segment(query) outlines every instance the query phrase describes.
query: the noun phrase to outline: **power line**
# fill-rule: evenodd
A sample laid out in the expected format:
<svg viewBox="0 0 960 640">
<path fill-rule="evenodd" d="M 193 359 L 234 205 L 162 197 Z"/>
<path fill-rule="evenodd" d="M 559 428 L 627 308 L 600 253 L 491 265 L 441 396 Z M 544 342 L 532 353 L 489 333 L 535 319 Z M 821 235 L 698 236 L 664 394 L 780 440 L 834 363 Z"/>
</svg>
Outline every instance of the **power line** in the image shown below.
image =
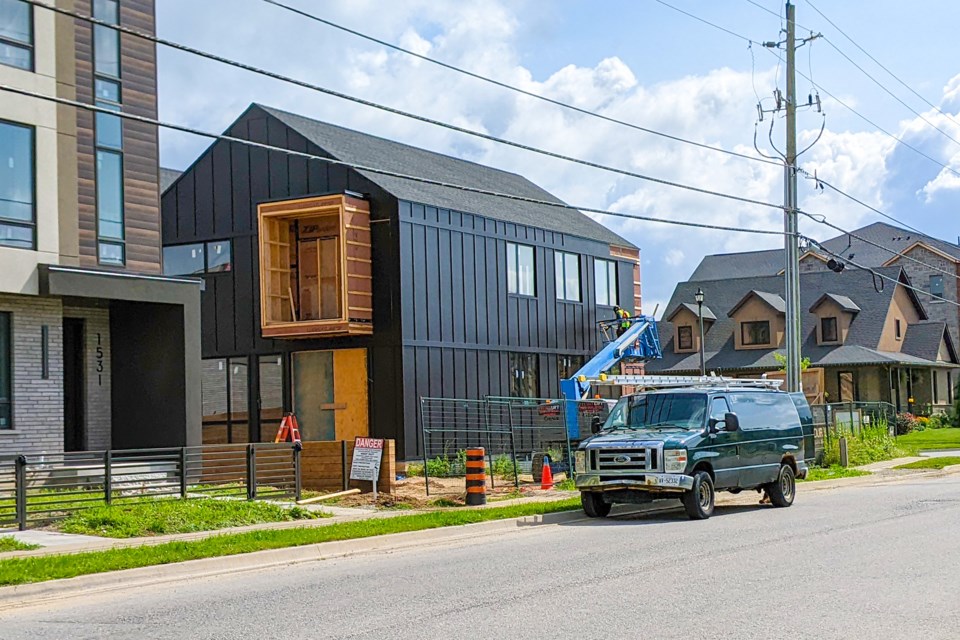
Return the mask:
<svg viewBox="0 0 960 640">
<path fill-rule="evenodd" d="M 36 0 L 22 0 L 29 4 L 135 36 L 162 45 L 261 75 L 369 107 L 485 140 L 527 151 L 540 155 L 658 184 L 753 205 L 782 210 L 781 205 L 693 186 L 601 164 L 546 150 L 444 122 L 370 101 L 283 75 L 167 40 L 130 28 L 105 22 L 89 16 L 43 3 Z"/>
<path fill-rule="evenodd" d="M 807 4 L 817 13 L 858 49 L 878 66 L 919 99 L 942 115 L 948 118 L 956 124 L 959 124 L 954 116 L 943 111 L 915 90 L 867 51 L 842 29 L 837 25 L 811 2 L 807 0 Z"/>
<path fill-rule="evenodd" d="M 824 252 L 837 259 L 841 260 L 854 267 L 869 272 L 874 276 L 891 282 L 918 293 L 929 296 L 935 300 L 948 303 L 954 306 L 960 307 L 960 303 L 945 298 L 934 294 L 881 273 L 874 268 L 866 267 L 858 263 L 843 257 L 827 249 L 813 239 L 806 237 L 801 238 L 818 247 Z"/>
<path fill-rule="evenodd" d="M 842 190 L 829 182 L 803 169 L 798 167 L 797 170 L 806 177 L 814 180 L 819 184 L 852 201 L 905 228 L 924 235 L 929 235 L 922 231 L 903 221 L 896 218 Z"/>
<path fill-rule="evenodd" d="M 869 79 L 908 110 L 938 132 L 959 146 L 960 142 L 955 138 L 936 125 L 919 112 L 914 109 L 889 89 L 844 52 L 834 43 L 828 38 L 824 38 L 828 44 Z"/>
<path fill-rule="evenodd" d="M 564 203 L 534 198 L 452 183 L 321 156 L 227 135 L 214 133 L 186 126 L 128 113 L 115 111 L 108 108 L 55 96 L 51 96 L 7 85 L 0 83 L 0 90 L 19 95 L 57 103 L 97 113 L 101 113 L 215 140 L 234 143 L 357 170 L 437 186 L 499 198 L 561 209 L 678 226 L 764 235 L 784 236 L 785 232 L 781 231 L 719 225 L 625 213 L 596 208 L 575 206 Z"/>
<path fill-rule="evenodd" d="M 305 18 L 341 31 L 387 48 L 400 52 L 418 59 L 519 94 L 539 100 L 584 115 L 674 141 L 744 159 L 775 165 L 780 163 L 760 157 L 721 148 L 652 129 L 636 124 L 605 115 L 559 100 L 551 98 L 428 56 L 345 26 L 277 0 L 262 0 L 265 2 Z"/>
<path fill-rule="evenodd" d="M 686 11 L 668 3 L 663 0 L 653 0 L 656 2 L 677 12 L 687 16 L 695 20 L 740 39 L 745 41 L 749 44 L 760 44 L 760 42 L 753 40 L 731 30 Z M 273 0 L 264 0 L 268 2 L 273 2 Z"/>
<path fill-rule="evenodd" d="M 847 236 L 858 240 L 866 244 L 882 250 L 891 254 L 895 257 L 899 257 L 917 264 L 929 269 L 949 276 L 960 281 L 960 276 L 956 272 L 952 272 L 942 269 L 906 254 L 874 242 L 827 221 L 826 217 L 821 214 L 815 214 L 800 210 L 799 213 L 816 222 L 838 231 Z"/>
</svg>

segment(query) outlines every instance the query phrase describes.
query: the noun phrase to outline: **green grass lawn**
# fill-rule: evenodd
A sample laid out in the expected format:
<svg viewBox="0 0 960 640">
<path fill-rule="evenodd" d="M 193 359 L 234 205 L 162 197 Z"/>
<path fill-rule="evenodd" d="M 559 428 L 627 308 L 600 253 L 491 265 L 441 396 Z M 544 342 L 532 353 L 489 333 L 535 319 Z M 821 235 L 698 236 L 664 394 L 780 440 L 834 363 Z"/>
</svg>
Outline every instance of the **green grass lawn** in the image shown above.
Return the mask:
<svg viewBox="0 0 960 640">
<path fill-rule="evenodd" d="M 897 466 L 896 469 L 942 469 L 949 466 L 956 465 L 960 465 L 960 456 L 947 456 L 943 457 L 935 457 L 922 460 Z"/>
<path fill-rule="evenodd" d="M 917 431 L 897 437 L 897 445 L 906 450 L 912 455 L 916 455 L 917 451 L 923 449 L 950 449 L 955 448 L 960 449 L 960 428 L 947 428 L 945 429 L 929 429 L 922 431 Z"/>
<path fill-rule="evenodd" d="M 334 524 L 320 527 L 257 531 L 239 534 L 220 535 L 201 540 L 166 543 L 158 545 L 73 554 L 16 558 L 0 561 L 0 586 L 46 581 L 96 573 L 282 548 L 467 524 L 532 515 L 538 515 L 580 509 L 579 497 L 555 502 L 541 502 L 473 510 L 464 509 Z"/>
<path fill-rule="evenodd" d="M 11 536 L 0 536 L 0 553 L 14 551 L 32 550 L 39 548 L 39 545 L 24 543 L 19 541 Z"/>
<path fill-rule="evenodd" d="M 195 498 L 197 499 L 165 499 L 143 500 L 126 504 L 103 505 L 77 512 L 55 524 L 58 530 L 66 533 L 92 535 L 116 538 L 124 538 L 215 530 L 223 528 L 273 522 L 315 518 L 322 515 L 299 507 L 287 508 L 268 502 Z"/>
<path fill-rule="evenodd" d="M 832 479 L 870 475 L 869 472 L 849 467 L 845 468 L 838 465 L 827 467 L 811 466 L 808 471 L 808 474 L 804 481 L 813 482 Z"/>
</svg>

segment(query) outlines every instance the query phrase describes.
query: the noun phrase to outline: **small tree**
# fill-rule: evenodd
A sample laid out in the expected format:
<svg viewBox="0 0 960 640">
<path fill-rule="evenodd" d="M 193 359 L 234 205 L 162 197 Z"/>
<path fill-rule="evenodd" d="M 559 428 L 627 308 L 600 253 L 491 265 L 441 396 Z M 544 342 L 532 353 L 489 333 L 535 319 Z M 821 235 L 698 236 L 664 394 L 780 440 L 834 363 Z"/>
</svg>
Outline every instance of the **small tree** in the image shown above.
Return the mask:
<svg viewBox="0 0 960 640">
<path fill-rule="evenodd" d="M 780 367 L 780 371 L 786 372 L 787 359 L 785 355 L 779 352 L 774 352 L 774 358 Z M 809 357 L 802 357 L 800 364 L 801 372 L 806 370 L 811 366 L 811 361 Z"/>
</svg>

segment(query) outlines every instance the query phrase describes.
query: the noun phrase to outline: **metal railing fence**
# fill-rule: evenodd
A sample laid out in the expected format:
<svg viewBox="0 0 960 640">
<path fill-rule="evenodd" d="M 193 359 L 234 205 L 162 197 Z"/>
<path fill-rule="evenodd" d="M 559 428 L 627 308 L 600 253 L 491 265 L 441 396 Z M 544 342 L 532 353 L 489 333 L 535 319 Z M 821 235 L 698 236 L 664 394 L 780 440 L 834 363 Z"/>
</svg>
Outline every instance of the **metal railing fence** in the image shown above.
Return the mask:
<svg viewBox="0 0 960 640">
<path fill-rule="evenodd" d="M 0 527 L 16 526 L 21 530 L 67 517 L 77 511 L 124 501 L 170 497 L 187 498 L 214 497 L 252 500 L 289 497 L 299 500 L 301 493 L 300 448 L 287 443 L 251 443 L 232 445 L 211 445 L 190 447 L 31 454 L 0 457 Z"/>
</svg>

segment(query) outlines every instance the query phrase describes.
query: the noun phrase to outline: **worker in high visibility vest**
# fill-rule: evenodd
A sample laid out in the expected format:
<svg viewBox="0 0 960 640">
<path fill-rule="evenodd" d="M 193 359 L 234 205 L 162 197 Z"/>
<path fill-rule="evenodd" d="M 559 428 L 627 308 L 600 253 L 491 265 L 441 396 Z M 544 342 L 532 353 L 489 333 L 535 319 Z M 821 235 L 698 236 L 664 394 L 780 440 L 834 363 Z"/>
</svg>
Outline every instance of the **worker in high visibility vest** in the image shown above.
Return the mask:
<svg viewBox="0 0 960 640">
<path fill-rule="evenodd" d="M 623 335 L 631 325 L 630 317 L 627 312 L 618 306 L 615 306 L 614 310 L 616 316 L 619 321 L 617 332 L 617 338 Z"/>
</svg>

